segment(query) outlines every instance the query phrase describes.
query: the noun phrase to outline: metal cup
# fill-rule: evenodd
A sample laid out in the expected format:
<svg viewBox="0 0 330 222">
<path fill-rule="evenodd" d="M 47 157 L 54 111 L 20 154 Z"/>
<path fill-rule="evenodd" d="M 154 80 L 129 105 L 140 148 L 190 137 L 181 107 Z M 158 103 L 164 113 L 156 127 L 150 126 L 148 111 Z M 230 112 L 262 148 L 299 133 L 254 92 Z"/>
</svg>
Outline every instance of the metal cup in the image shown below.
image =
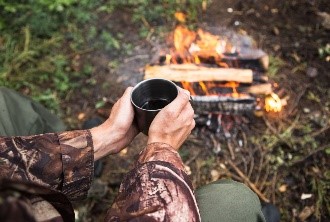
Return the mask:
<svg viewBox="0 0 330 222">
<path fill-rule="evenodd" d="M 175 83 L 171 81 L 164 79 L 154 78 L 156 79 L 148 79 L 141 82 L 136 85 L 133 89 L 131 95 L 131 101 L 134 107 L 135 115 L 135 120 L 137 123 L 139 130 L 146 135 L 148 135 L 149 128 L 152 121 L 159 111 L 171 102 L 177 97 L 178 93 L 178 89 Z"/>
</svg>

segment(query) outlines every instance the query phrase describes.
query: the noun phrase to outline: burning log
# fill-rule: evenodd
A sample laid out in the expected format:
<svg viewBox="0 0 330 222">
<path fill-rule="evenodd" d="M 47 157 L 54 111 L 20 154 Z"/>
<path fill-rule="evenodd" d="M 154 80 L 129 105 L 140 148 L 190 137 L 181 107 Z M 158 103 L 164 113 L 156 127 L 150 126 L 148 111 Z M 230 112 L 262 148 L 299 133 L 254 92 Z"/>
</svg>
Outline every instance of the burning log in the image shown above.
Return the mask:
<svg viewBox="0 0 330 222">
<path fill-rule="evenodd" d="M 219 65 L 223 64 L 228 68 L 238 68 L 251 69 L 260 72 L 264 72 L 268 70 L 269 66 L 269 57 L 266 53 L 261 50 L 257 49 L 250 49 L 249 53 L 231 53 L 219 54 L 213 50 L 208 50 L 210 51 L 205 50 L 196 52 L 192 55 L 188 54 L 182 57 L 182 54 L 174 56 L 172 54 L 172 60 L 173 60 L 180 64 L 180 62 L 193 60 L 190 57 L 198 58 L 201 63 L 208 64 Z M 167 61 L 166 55 L 162 55 L 158 57 L 158 62 L 155 62 L 155 64 L 165 65 Z"/>
<path fill-rule="evenodd" d="M 256 99 L 253 97 L 247 96 L 243 98 L 224 97 L 218 96 L 192 96 L 193 99 L 192 104 L 193 108 L 194 106 L 195 113 L 205 113 L 218 112 L 230 114 L 241 114 L 249 112 L 254 111 L 256 106 Z"/>
<path fill-rule="evenodd" d="M 158 66 L 160 65 L 148 66 L 145 69 L 145 74 L 144 79 L 155 78 L 163 78 L 174 81 L 179 82 L 184 81 L 189 82 L 212 81 L 232 81 L 244 83 L 252 83 L 253 79 L 253 74 L 252 70 L 248 69 L 220 68 L 212 68 L 200 66 L 193 64 L 171 64 L 167 65 Z"/>
</svg>

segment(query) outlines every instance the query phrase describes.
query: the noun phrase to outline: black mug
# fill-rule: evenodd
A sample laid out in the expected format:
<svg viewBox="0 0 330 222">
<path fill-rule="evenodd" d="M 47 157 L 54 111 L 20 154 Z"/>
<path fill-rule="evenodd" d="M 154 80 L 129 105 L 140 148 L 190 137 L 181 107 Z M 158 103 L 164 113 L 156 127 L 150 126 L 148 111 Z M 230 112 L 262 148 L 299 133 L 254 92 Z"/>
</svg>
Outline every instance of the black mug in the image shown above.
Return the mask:
<svg viewBox="0 0 330 222">
<path fill-rule="evenodd" d="M 135 120 L 137 124 L 139 130 L 146 135 L 148 135 L 149 128 L 151 123 L 160 110 L 170 103 L 177 97 L 178 93 L 178 89 L 175 83 L 171 81 L 164 79 L 157 78 L 153 79 L 148 79 L 141 82 L 136 85 L 133 89 L 131 95 L 131 101 L 134 107 L 135 115 Z"/>
</svg>

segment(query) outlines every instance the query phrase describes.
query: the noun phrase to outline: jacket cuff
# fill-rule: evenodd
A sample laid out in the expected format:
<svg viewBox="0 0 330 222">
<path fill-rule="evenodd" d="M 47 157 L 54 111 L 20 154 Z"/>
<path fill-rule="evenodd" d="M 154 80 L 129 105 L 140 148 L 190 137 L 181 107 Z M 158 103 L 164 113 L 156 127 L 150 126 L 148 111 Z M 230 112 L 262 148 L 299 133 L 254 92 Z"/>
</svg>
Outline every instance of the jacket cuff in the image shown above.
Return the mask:
<svg viewBox="0 0 330 222">
<path fill-rule="evenodd" d="M 141 164 L 152 161 L 162 161 L 170 163 L 176 168 L 185 172 L 185 168 L 181 158 L 178 152 L 173 148 L 169 145 L 165 143 L 161 143 L 157 142 L 156 143 L 152 143 L 147 145 L 139 154 L 138 163 Z"/>
<path fill-rule="evenodd" d="M 75 131 L 60 133 L 58 136 L 61 149 L 63 173 L 63 179 L 62 192 L 71 200 L 76 200 L 88 197 L 87 196 L 87 193 L 90 187 L 93 178 L 94 168 L 94 163 L 93 146 L 92 137 L 89 130 L 79 130 Z"/>
</svg>

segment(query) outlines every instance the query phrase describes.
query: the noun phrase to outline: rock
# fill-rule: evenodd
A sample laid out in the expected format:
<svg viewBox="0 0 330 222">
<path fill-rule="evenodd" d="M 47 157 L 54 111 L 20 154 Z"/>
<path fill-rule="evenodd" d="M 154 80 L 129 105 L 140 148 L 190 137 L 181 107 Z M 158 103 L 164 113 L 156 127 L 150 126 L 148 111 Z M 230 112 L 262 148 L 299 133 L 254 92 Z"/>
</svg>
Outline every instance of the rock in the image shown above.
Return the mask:
<svg viewBox="0 0 330 222">
<path fill-rule="evenodd" d="M 309 77 L 314 78 L 318 75 L 318 70 L 316 68 L 312 67 L 308 67 L 306 71 L 306 75 Z"/>
<path fill-rule="evenodd" d="M 305 107 L 304 109 L 303 107 L 303 112 L 306 113 L 310 113 L 311 110 L 309 108 Z"/>
<path fill-rule="evenodd" d="M 220 174 L 217 170 L 213 169 L 212 169 L 210 173 L 211 175 L 212 181 L 215 181 L 219 179 L 220 175 Z"/>
<path fill-rule="evenodd" d="M 321 23 L 324 28 L 330 30 L 330 14 L 329 14 L 325 12 L 319 12 L 317 13 L 322 19 L 322 23 Z"/>
</svg>

